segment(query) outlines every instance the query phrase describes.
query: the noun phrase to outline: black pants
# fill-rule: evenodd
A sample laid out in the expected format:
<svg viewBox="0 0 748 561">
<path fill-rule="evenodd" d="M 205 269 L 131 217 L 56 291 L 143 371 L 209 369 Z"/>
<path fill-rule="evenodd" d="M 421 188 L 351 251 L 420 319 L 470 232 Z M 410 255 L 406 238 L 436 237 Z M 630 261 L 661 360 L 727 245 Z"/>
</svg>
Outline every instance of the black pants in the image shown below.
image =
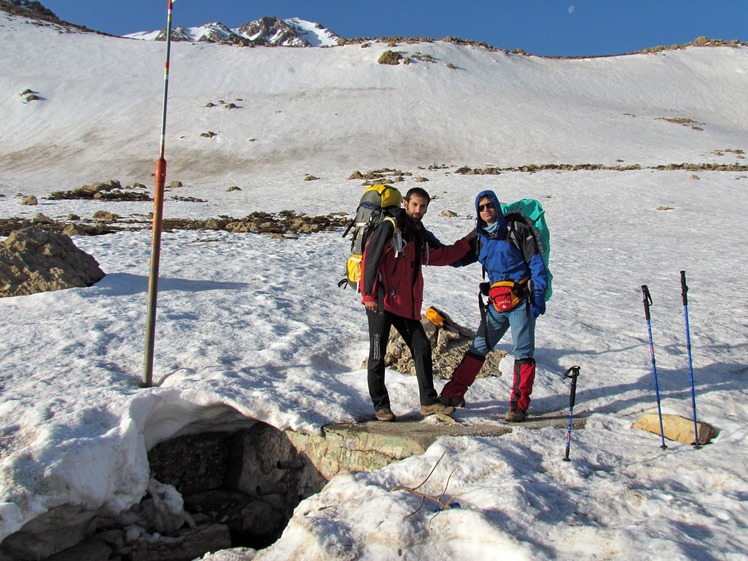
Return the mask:
<svg viewBox="0 0 748 561">
<path fill-rule="evenodd" d="M 367 310 L 370 344 L 368 363 L 368 387 L 375 411 L 390 406 L 389 396 L 385 384 L 385 364 L 384 359 L 391 326 L 394 326 L 403 338 L 410 351 L 414 361 L 421 405 L 432 405 L 439 400 L 433 384 L 433 375 L 431 346 L 420 321 L 396 315 L 387 311 L 376 313 Z"/>
</svg>

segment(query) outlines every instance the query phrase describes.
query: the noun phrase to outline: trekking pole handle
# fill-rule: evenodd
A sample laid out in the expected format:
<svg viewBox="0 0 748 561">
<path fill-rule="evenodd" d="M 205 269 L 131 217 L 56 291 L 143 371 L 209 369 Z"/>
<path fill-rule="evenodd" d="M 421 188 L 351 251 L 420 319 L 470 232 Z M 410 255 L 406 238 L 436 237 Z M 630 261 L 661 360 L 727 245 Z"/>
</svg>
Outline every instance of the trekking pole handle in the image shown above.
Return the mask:
<svg viewBox="0 0 748 561">
<path fill-rule="evenodd" d="M 573 408 L 575 404 L 575 397 L 576 391 L 577 379 L 579 375 L 580 366 L 571 366 L 564 374 L 564 378 L 571 378 L 570 386 L 569 407 Z"/>
<path fill-rule="evenodd" d="M 645 317 L 648 322 L 651 319 L 650 314 L 650 307 L 652 304 L 652 299 L 647 285 L 642 285 L 641 288 L 643 295 L 643 301 L 645 312 Z"/>
<path fill-rule="evenodd" d="M 686 306 L 687 304 L 687 297 L 688 287 L 686 283 L 686 275 L 685 271 L 680 271 L 681 286 L 682 292 L 682 297 L 683 305 Z"/>
</svg>

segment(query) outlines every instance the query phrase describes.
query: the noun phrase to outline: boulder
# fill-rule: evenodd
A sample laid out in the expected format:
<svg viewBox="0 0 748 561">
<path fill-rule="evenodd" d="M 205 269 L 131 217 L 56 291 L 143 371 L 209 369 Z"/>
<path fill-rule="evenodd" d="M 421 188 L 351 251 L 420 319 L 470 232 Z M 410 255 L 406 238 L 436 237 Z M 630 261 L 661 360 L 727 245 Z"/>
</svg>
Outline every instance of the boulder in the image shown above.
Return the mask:
<svg viewBox="0 0 748 561">
<path fill-rule="evenodd" d="M 450 379 L 454 370 L 459 364 L 470 346 L 475 335 L 474 331 L 461 326 L 455 322 L 445 313 L 430 307 L 421 322 L 432 346 L 433 374 L 435 379 Z M 386 366 L 404 374 L 415 375 L 415 365 L 409 350 L 404 341 L 396 329 L 392 327 L 385 357 Z M 479 378 L 494 376 L 500 376 L 499 363 L 508 353 L 503 350 L 494 349 L 486 355 L 486 360 L 478 375 Z M 438 311 L 435 315 L 429 314 L 433 310 Z"/>
<path fill-rule="evenodd" d="M 686 444 L 695 444 L 695 432 L 693 419 L 688 419 L 678 415 L 670 414 L 662 414 L 662 425 L 665 439 L 680 442 Z M 657 414 L 646 414 L 633 424 L 632 428 L 644 430 L 659 435 L 661 434 L 659 418 Z M 708 444 L 717 433 L 716 429 L 710 425 L 703 422 L 697 422 L 696 427 L 699 437 L 699 444 Z"/>
<path fill-rule="evenodd" d="M 68 288 L 91 286 L 106 276 L 94 258 L 76 247 L 71 238 L 64 234 L 46 231 L 33 227 L 12 232 L 0 246 L 0 297 L 28 295 L 42 292 L 60 290 Z"/>
</svg>

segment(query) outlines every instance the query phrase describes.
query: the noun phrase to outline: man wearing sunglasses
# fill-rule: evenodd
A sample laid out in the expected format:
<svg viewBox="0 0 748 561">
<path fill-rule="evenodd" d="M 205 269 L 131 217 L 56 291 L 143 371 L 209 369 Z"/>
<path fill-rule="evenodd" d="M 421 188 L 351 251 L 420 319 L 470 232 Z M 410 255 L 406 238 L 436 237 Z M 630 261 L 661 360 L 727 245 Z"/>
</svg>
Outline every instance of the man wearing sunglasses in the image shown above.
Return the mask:
<svg viewBox="0 0 748 561">
<path fill-rule="evenodd" d="M 482 191 L 476 198 L 477 228 L 476 252 L 471 257 L 481 263 L 489 281 L 480 287 L 491 303 L 482 313 L 481 324 L 471 346 L 439 397 L 443 404 L 458 407 L 465 406 L 464 394 L 474 381 L 484 362 L 486 354 L 499 342 L 509 328 L 512 333 L 512 354 L 515 360 L 509 410 L 503 419 L 508 422 L 520 422 L 526 418 L 535 376 L 534 338 L 536 318 L 546 312 L 544 295 L 548 282 L 548 276 L 538 244 L 528 223 L 516 215 L 504 216 L 497 197 L 493 191 Z"/>
<path fill-rule="evenodd" d="M 412 188 L 403 199 L 403 207 L 392 212 L 395 222 L 386 219 L 372 232 L 363 254 L 361 291 L 363 304 L 366 309 L 370 340 L 368 364 L 368 385 L 377 421 L 395 421 L 385 383 L 385 366 L 384 359 L 391 326 L 395 327 L 406 343 L 414 360 L 419 393 L 421 415 L 426 416 L 438 413 L 450 415 L 455 407 L 441 403 L 434 387 L 431 346 L 421 323 L 421 312 L 424 284 L 421 269 L 423 265 L 440 266 L 449 265 L 465 257 L 471 250 L 470 240 L 475 239 L 475 230 L 451 246 L 444 246 L 421 223 L 431 199 L 423 188 Z"/>
</svg>

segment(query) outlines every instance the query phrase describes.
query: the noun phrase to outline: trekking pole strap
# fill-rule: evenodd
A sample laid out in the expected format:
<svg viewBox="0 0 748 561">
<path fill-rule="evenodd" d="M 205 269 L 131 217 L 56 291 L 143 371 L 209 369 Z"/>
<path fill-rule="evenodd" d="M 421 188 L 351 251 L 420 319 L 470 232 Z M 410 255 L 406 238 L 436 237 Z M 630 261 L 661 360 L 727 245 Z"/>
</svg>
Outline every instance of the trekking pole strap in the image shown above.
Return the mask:
<svg viewBox="0 0 748 561">
<path fill-rule="evenodd" d="M 682 297 L 683 305 L 687 307 L 687 297 L 688 287 L 686 283 L 686 275 L 685 271 L 680 271 L 681 286 L 682 292 Z"/>
<path fill-rule="evenodd" d="M 647 285 L 642 285 L 641 288 L 643 295 L 643 301 L 645 312 L 645 317 L 647 321 L 651 321 L 650 311 L 650 307 L 652 304 L 652 299 Z"/>
<path fill-rule="evenodd" d="M 564 374 L 564 378 L 570 378 L 570 388 L 569 405 L 570 409 L 573 409 L 575 402 L 575 398 L 577 382 L 577 379 L 579 375 L 580 366 L 571 366 Z"/>
</svg>

